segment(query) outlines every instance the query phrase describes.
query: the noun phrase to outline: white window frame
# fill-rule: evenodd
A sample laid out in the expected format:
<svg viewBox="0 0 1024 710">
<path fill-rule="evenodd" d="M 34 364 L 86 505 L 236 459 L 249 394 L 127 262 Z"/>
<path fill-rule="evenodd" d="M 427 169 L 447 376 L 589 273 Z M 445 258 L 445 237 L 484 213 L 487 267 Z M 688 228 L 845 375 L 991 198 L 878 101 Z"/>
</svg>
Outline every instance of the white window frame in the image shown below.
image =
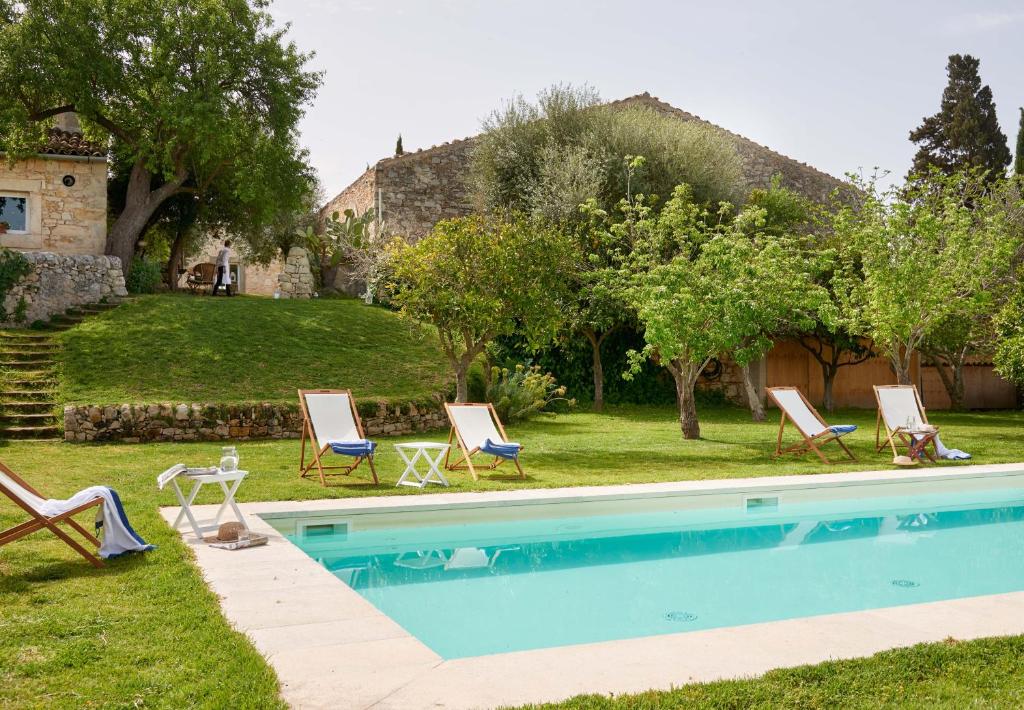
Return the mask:
<svg viewBox="0 0 1024 710">
<path fill-rule="evenodd" d="M 19 199 L 25 200 L 25 230 L 19 230 L 8 228 L 6 234 L 17 235 L 25 235 L 32 234 L 31 225 L 32 221 L 31 202 L 31 195 L 26 193 L 19 193 L 12 191 L 0 190 L 0 197 Z"/>
</svg>

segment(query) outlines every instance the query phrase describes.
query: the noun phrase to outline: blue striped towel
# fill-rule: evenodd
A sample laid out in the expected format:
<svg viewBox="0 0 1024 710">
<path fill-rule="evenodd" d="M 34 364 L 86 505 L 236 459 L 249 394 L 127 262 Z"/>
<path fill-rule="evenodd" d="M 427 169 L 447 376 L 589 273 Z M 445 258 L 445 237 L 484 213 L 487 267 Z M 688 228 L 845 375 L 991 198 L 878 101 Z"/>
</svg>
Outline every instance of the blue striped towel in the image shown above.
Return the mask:
<svg viewBox="0 0 1024 710">
<path fill-rule="evenodd" d="M 339 454 L 356 457 L 365 456 L 370 456 L 374 453 L 376 446 L 376 442 L 364 439 L 349 441 L 330 441 L 329 445 L 334 453 Z"/>
<path fill-rule="evenodd" d="M 487 438 L 479 448 L 482 452 L 502 458 L 509 459 L 516 459 L 522 447 L 519 443 L 510 442 L 506 443 L 496 443 Z"/>
</svg>

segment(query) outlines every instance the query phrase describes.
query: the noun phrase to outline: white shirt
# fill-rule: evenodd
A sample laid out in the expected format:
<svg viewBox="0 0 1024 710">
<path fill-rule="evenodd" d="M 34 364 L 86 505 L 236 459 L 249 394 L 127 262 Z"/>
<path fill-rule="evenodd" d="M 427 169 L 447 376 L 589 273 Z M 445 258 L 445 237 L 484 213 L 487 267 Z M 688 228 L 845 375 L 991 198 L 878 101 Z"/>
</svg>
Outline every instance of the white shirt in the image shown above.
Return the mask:
<svg viewBox="0 0 1024 710">
<path fill-rule="evenodd" d="M 231 254 L 231 249 L 225 245 L 219 252 L 217 256 L 216 263 L 217 266 L 225 267 L 225 269 L 229 266 Z"/>
</svg>

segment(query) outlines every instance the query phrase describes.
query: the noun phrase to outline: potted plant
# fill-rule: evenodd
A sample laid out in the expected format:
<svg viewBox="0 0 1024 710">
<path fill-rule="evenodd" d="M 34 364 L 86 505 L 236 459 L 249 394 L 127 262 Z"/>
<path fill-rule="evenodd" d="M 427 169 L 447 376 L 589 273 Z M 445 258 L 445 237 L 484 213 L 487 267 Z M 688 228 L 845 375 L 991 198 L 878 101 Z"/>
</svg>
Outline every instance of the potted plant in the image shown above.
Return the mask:
<svg viewBox="0 0 1024 710">
<path fill-rule="evenodd" d="M 10 226 L 8 222 L 4 221 L 0 221 L 0 235 L 6 234 Z"/>
</svg>

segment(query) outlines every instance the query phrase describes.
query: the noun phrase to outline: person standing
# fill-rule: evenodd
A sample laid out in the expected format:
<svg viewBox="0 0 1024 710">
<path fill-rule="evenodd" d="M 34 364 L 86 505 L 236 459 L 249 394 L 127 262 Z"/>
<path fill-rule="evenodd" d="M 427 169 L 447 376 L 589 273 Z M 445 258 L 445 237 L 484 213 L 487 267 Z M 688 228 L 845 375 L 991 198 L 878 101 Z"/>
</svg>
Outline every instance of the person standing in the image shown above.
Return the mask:
<svg viewBox="0 0 1024 710">
<path fill-rule="evenodd" d="M 225 286 L 227 296 L 232 296 L 230 267 L 231 249 L 231 240 L 227 239 L 218 253 L 216 260 L 217 276 L 215 284 L 211 295 L 216 296 L 221 286 Z"/>
</svg>

